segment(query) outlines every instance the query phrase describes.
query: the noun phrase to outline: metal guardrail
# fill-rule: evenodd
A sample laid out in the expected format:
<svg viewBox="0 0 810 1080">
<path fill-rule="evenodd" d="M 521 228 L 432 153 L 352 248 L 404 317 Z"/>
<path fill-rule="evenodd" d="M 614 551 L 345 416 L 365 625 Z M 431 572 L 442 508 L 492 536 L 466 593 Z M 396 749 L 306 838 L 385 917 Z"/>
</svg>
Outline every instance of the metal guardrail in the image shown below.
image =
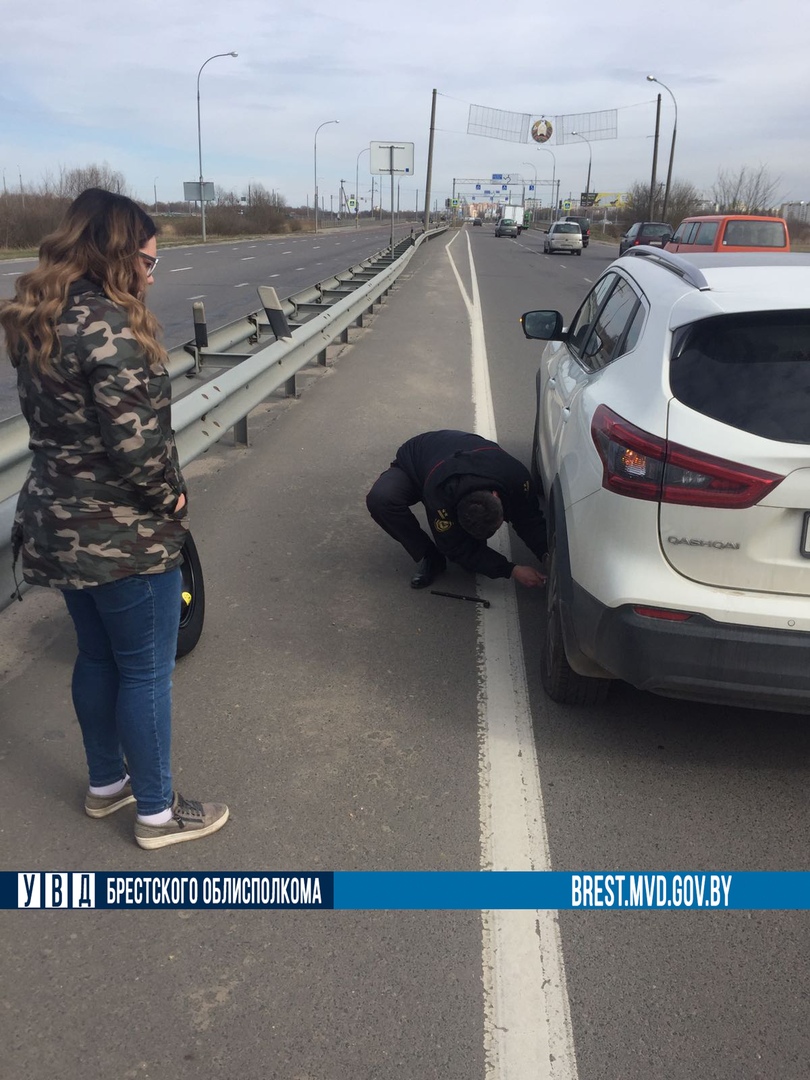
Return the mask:
<svg viewBox="0 0 810 1080">
<path fill-rule="evenodd" d="M 295 395 L 295 374 L 314 361 L 325 364 L 327 347 L 339 339 L 347 343 L 350 326 L 363 326 L 364 315 L 387 293 L 421 243 L 445 230 L 440 229 L 405 239 L 346 270 L 282 301 L 272 308 L 265 307 L 209 333 L 198 324 L 196 338 L 169 352 L 167 367 L 175 389 L 171 415 L 181 466 L 198 457 L 233 427 L 237 441 L 247 443 L 247 419 L 251 411 L 284 385 L 288 395 Z M 15 587 L 12 576 L 10 534 L 19 491 L 27 474 L 31 457 L 27 424 L 22 414 L 0 421 L 0 611 L 11 603 Z M 290 332 L 288 337 L 278 337 L 278 311 L 282 312 Z M 178 380 L 187 376 L 191 388 L 178 393 Z"/>
</svg>

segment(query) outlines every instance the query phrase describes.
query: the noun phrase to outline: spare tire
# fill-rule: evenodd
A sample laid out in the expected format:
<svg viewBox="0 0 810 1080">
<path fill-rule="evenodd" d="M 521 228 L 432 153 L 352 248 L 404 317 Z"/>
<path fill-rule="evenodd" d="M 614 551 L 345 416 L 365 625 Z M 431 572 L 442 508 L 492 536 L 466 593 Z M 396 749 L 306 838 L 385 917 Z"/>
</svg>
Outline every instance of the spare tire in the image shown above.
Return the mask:
<svg viewBox="0 0 810 1080">
<path fill-rule="evenodd" d="M 191 652 L 199 641 L 203 627 L 205 611 L 205 594 L 203 576 L 200 559 L 192 537 L 189 532 L 182 550 L 183 560 L 181 567 L 182 581 L 181 615 L 178 636 L 176 658 L 180 658 Z"/>
</svg>

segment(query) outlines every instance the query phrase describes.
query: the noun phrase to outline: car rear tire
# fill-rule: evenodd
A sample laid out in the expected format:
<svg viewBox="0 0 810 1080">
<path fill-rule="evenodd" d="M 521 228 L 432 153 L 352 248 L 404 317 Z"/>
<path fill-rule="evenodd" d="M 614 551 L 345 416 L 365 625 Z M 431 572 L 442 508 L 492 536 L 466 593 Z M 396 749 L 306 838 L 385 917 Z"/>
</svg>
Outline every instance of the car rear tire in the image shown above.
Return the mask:
<svg viewBox="0 0 810 1080">
<path fill-rule="evenodd" d="M 176 658 L 180 658 L 189 654 L 196 646 L 202 633 L 205 613 L 205 593 L 203 576 L 200 559 L 192 537 L 189 532 L 182 550 L 183 562 L 181 566 L 182 582 L 181 614 L 177 645 Z"/>
<path fill-rule="evenodd" d="M 577 250 L 574 254 L 578 255 L 576 256 L 581 256 L 582 254 L 582 250 Z"/>
<path fill-rule="evenodd" d="M 562 704 L 578 706 L 593 706 L 601 704 L 605 701 L 609 692 L 611 680 L 607 679 L 586 677 L 578 674 L 569 665 L 565 651 L 559 600 L 560 595 L 559 562 L 556 551 L 556 537 L 552 531 L 549 536 L 549 565 L 548 569 L 546 634 L 541 657 L 541 681 L 545 691 L 552 700 Z"/>
</svg>

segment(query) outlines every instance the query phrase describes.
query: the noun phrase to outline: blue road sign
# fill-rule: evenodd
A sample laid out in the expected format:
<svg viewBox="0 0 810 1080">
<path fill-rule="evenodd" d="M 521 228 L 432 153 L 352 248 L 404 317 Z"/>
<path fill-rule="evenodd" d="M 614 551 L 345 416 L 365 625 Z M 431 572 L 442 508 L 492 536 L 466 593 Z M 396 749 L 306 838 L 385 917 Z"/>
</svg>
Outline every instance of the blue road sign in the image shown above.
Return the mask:
<svg viewBox="0 0 810 1080">
<path fill-rule="evenodd" d="M 499 181 L 503 180 L 503 174 L 492 174 L 492 180 L 495 181 Z"/>
</svg>

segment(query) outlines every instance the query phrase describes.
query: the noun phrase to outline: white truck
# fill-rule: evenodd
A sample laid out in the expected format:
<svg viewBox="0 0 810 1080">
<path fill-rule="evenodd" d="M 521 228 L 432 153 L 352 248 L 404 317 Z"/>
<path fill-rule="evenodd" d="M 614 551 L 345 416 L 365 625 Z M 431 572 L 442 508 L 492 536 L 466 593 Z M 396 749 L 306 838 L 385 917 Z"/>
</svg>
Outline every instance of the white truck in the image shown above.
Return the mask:
<svg viewBox="0 0 810 1080">
<path fill-rule="evenodd" d="M 500 207 L 500 220 L 510 220 L 514 221 L 517 227 L 518 236 L 524 227 L 524 209 L 522 205 L 514 204 L 505 204 Z"/>
</svg>

